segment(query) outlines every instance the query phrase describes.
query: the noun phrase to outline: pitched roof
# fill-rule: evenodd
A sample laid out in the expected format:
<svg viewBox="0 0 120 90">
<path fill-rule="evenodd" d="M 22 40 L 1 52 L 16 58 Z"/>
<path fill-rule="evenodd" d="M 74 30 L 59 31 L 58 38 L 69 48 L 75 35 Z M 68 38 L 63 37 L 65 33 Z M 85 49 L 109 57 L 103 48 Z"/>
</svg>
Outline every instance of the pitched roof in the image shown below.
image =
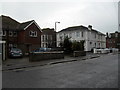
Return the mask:
<svg viewBox="0 0 120 90">
<path fill-rule="evenodd" d="M 42 31 L 54 31 L 54 28 L 43 28 Z"/>
<path fill-rule="evenodd" d="M 70 31 L 82 29 L 89 29 L 86 27 L 81 25 L 79 26 L 74 26 L 63 29 L 60 31 L 58 32 L 69 31 Z"/>
<path fill-rule="evenodd" d="M 2 28 L 4 30 L 25 30 L 28 26 L 29 28 L 29 24 L 30 25 L 34 22 L 36 25 L 40 30 L 41 32 L 41 30 L 37 23 L 33 20 L 21 23 L 20 23 L 17 21 L 8 16 L 1 15 L 0 17 L 0 21 L 2 21 L 2 26 L 0 26 L 0 28 Z"/>
<path fill-rule="evenodd" d="M 98 34 L 106 36 L 106 35 L 94 29 L 92 29 L 92 31 L 98 33 Z"/>
<path fill-rule="evenodd" d="M 24 30 L 25 26 L 26 27 L 34 21 L 35 20 L 31 20 L 31 21 L 24 22 L 20 24 L 19 29 Z"/>
<path fill-rule="evenodd" d="M 57 33 L 65 31 L 69 31 L 80 30 L 81 29 L 82 30 L 86 30 L 91 31 L 88 29 L 89 28 L 81 25 L 79 26 L 74 26 L 63 29 Z M 94 29 L 90 30 L 99 34 L 106 35 Z"/>
<path fill-rule="evenodd" d="M 8 16 L 1 15 L 0 18 L 0 20 L 2 21 L 2 25 L 1 29 L 2 27 L 4 31 L 4 29 L 9 30 L 7 29 L 11 30 L 9 29 L 14 30 L 18 30 L 20 23 L 13 19 Z"/>
</svg>

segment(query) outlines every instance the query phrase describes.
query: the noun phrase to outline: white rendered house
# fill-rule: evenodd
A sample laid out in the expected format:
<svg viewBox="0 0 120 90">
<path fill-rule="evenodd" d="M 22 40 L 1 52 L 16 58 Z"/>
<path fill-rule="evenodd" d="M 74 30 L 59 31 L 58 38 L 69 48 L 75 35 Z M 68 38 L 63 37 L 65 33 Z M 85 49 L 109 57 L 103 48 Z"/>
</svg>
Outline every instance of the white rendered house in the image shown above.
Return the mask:
<svg viewBox="0 0 120 90">
<path fill-rule="evenodd" d="M 85 40 L 84 48 L 85 46 L 85 51 L 90 51 L 94 48 L 106 48 L 106 39 L 105 34 L 102 33 L 96 30 L 92 29 L 92 26 L 90 25 L 87 27 L 80 25 L 82 26 L 79 26 L 69 27 L 58 32 L 57 33 L 57 47 L 60 47 L 60 43 L 64 41 L 64 39 L 66 36 L 70 37 L 70 40 L 73 41 L 78 41 Z"/>
</svg>

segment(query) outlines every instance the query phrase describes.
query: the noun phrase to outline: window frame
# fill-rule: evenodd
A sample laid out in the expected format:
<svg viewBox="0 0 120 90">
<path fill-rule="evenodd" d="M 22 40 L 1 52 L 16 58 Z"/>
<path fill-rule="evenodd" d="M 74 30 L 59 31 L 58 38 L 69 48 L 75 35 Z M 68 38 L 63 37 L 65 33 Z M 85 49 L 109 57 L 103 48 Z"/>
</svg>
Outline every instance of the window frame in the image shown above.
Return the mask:
<svg viewBox="0 0 120 90">
<path fill-rule="evenodd" d="M 9 36 L 12 37 L 13 35 L 13 31 L 9 31 Z M 10 35 L 10 33 L 11 33 L 11 34 Z"/>
<path fill-rule="evenodd" d="M 37 31 L 29 31 L 29 36 L 32 37 L 37 37 Z"/>
<path fill-rule="evenodd" d="M 6 36 L 6 31 L 4 30 L 0 30 L 0 36 Z"/>
<path fill-rule="evenodd" d="M 82 30 L 81 35 L 83 38 L 84 36 L 84 32 Z"/>
<path fill-rule="evenodd" d="M 13 33 L 14 38 L 15 37 L 17 37 L 17 32 L 15 30 Z M 15 33 L 16 33 L 16 34 L 15 35 Z"/>
</svg>

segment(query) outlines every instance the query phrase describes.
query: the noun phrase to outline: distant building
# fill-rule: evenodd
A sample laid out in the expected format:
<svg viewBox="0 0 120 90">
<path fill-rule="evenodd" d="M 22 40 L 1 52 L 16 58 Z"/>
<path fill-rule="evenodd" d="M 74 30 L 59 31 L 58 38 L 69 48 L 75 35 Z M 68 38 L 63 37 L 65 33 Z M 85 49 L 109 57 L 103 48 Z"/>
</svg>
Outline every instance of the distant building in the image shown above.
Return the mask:
<svg viewBox="0 0 120 90">
<path fill-rule="evenodd" d="M 80 42 L 81 40 L 85 40 L 85 45 L 84 43 L 85 51 L 90 51 L 94 48 L 106 48 L 106 39 L 104 34 L 96 30 L 92 29 L 92 26 L 90 25 L 87 27 L 80 25 L 82 26 L 77 26 L 69 27 L 58 32 L 57 33 L 57 46 L 60 47 L 60 43 L 63 42 L 63 41 L 65 37 L 66 36 L 70 37 L 71 42 L 72 41 L 76 41 Z"/>
<path fill-rule="evenodd" d="M 51 48 L 55 48 L 56 46 L 56 31 L 53 30 L 55 29 L 46 28 L 44 29 L 42 29 L 41 42 L 41 47 Z"/>
<path fill-rule="evenodd" d="M 22 23 L 20 23 L 17 21 L 8 16 L 2 16 L 4 15 L 0 16 L 0 18 L 2 21 L 2 26 L 0 28 L 1 28 L 0 32 L 0 36 L 3 42 L 4 40 L 6 43 L 5 47 L 7 56 L 8 56 L 8 53 L 11 48 L 15 47 L 20 48 L 23 52 L 23 54 L 28 53 L 33 50 L 40 47 L 41 43 L 41 30 L 37 23 L 33 20 Z"/>
<path fill-rule="evenodd" d="M 109 48 L 118 48 L 120 51 L 120 32 L 116 31 L 115 33 L 107 33 L 106 36 L 106 47 Z"/>
</svg>

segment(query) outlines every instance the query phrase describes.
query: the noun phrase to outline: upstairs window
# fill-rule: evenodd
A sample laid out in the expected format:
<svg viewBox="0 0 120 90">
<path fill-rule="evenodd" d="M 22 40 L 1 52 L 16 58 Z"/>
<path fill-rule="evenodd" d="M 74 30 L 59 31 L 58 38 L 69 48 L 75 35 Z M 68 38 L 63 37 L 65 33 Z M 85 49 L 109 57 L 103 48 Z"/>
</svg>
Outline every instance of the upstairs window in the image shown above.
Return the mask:
<svg viewBox="0 0 120 90">
<path fill-rule="evenodd" d="M 13 36 L 13 32 L 11 31 L 9 31 L 9 36 Z"/>
<path fill-rule="evenodd" d="M 17 37 L 17 32 L 13 32 L 13 36 L 16 37 Z"/>
<path fill-rule="evenodd" d="M 63 39 L 63 37 L 61 35 L 60 38 L 61 42 Z"/>
<path fill-rule="evenodd" d="M 6 31 L 2 31 L 1 29 L 0 34 L 0 36 L 6 36 Z"/>
<path fill-rule="evenodd" d="M 72 38 L 72 33 L 71 34 L 70 32 L 69 37 Z"/>
<path fill-rule="evenodd" d="M 4 35 L 3 34 L 2 30 L 0 30 L 0 36 Z"/>
<path fill-rule="evenodd" d="M 49 35 L 49 40 L 52 41 L 52 35 Z"/>
<path fill-rule="evenodd" d="M 95 37 L 96 39 L 96 35 L 95 33 Z"/>
<path fill-rule="evenodd" d="M 80 36 L 84 37 L 84 32 L 81 32 L 82 35 Z"/>
<path fill-rule="evenodd" d="M 46 40 L 44 39 L 45 37 L 43 34 L 43 42 Z"/>
<path fill-rule="evenodd" d="M 3 31 L 3 36 L 6 36 L 6 31 Z"/>
<path fill-rule="evenodd" d="M 29 34 L 30 37 L 37 37 L 37 31 L 30 31 Z"/>
<path fill-rule="evenodd" d="M 93 42 L 90 42 L 90 46 L 92 43 Z"/>
<path fill-rule="evenodd" d="M 76 32 L 76 37 L 80 37 L 80 32 Z"/>
<path fill-rule="evenodd" d="M 115 37 L 118 37 L 118 33 L 115 33 Z"/>
</svg>

